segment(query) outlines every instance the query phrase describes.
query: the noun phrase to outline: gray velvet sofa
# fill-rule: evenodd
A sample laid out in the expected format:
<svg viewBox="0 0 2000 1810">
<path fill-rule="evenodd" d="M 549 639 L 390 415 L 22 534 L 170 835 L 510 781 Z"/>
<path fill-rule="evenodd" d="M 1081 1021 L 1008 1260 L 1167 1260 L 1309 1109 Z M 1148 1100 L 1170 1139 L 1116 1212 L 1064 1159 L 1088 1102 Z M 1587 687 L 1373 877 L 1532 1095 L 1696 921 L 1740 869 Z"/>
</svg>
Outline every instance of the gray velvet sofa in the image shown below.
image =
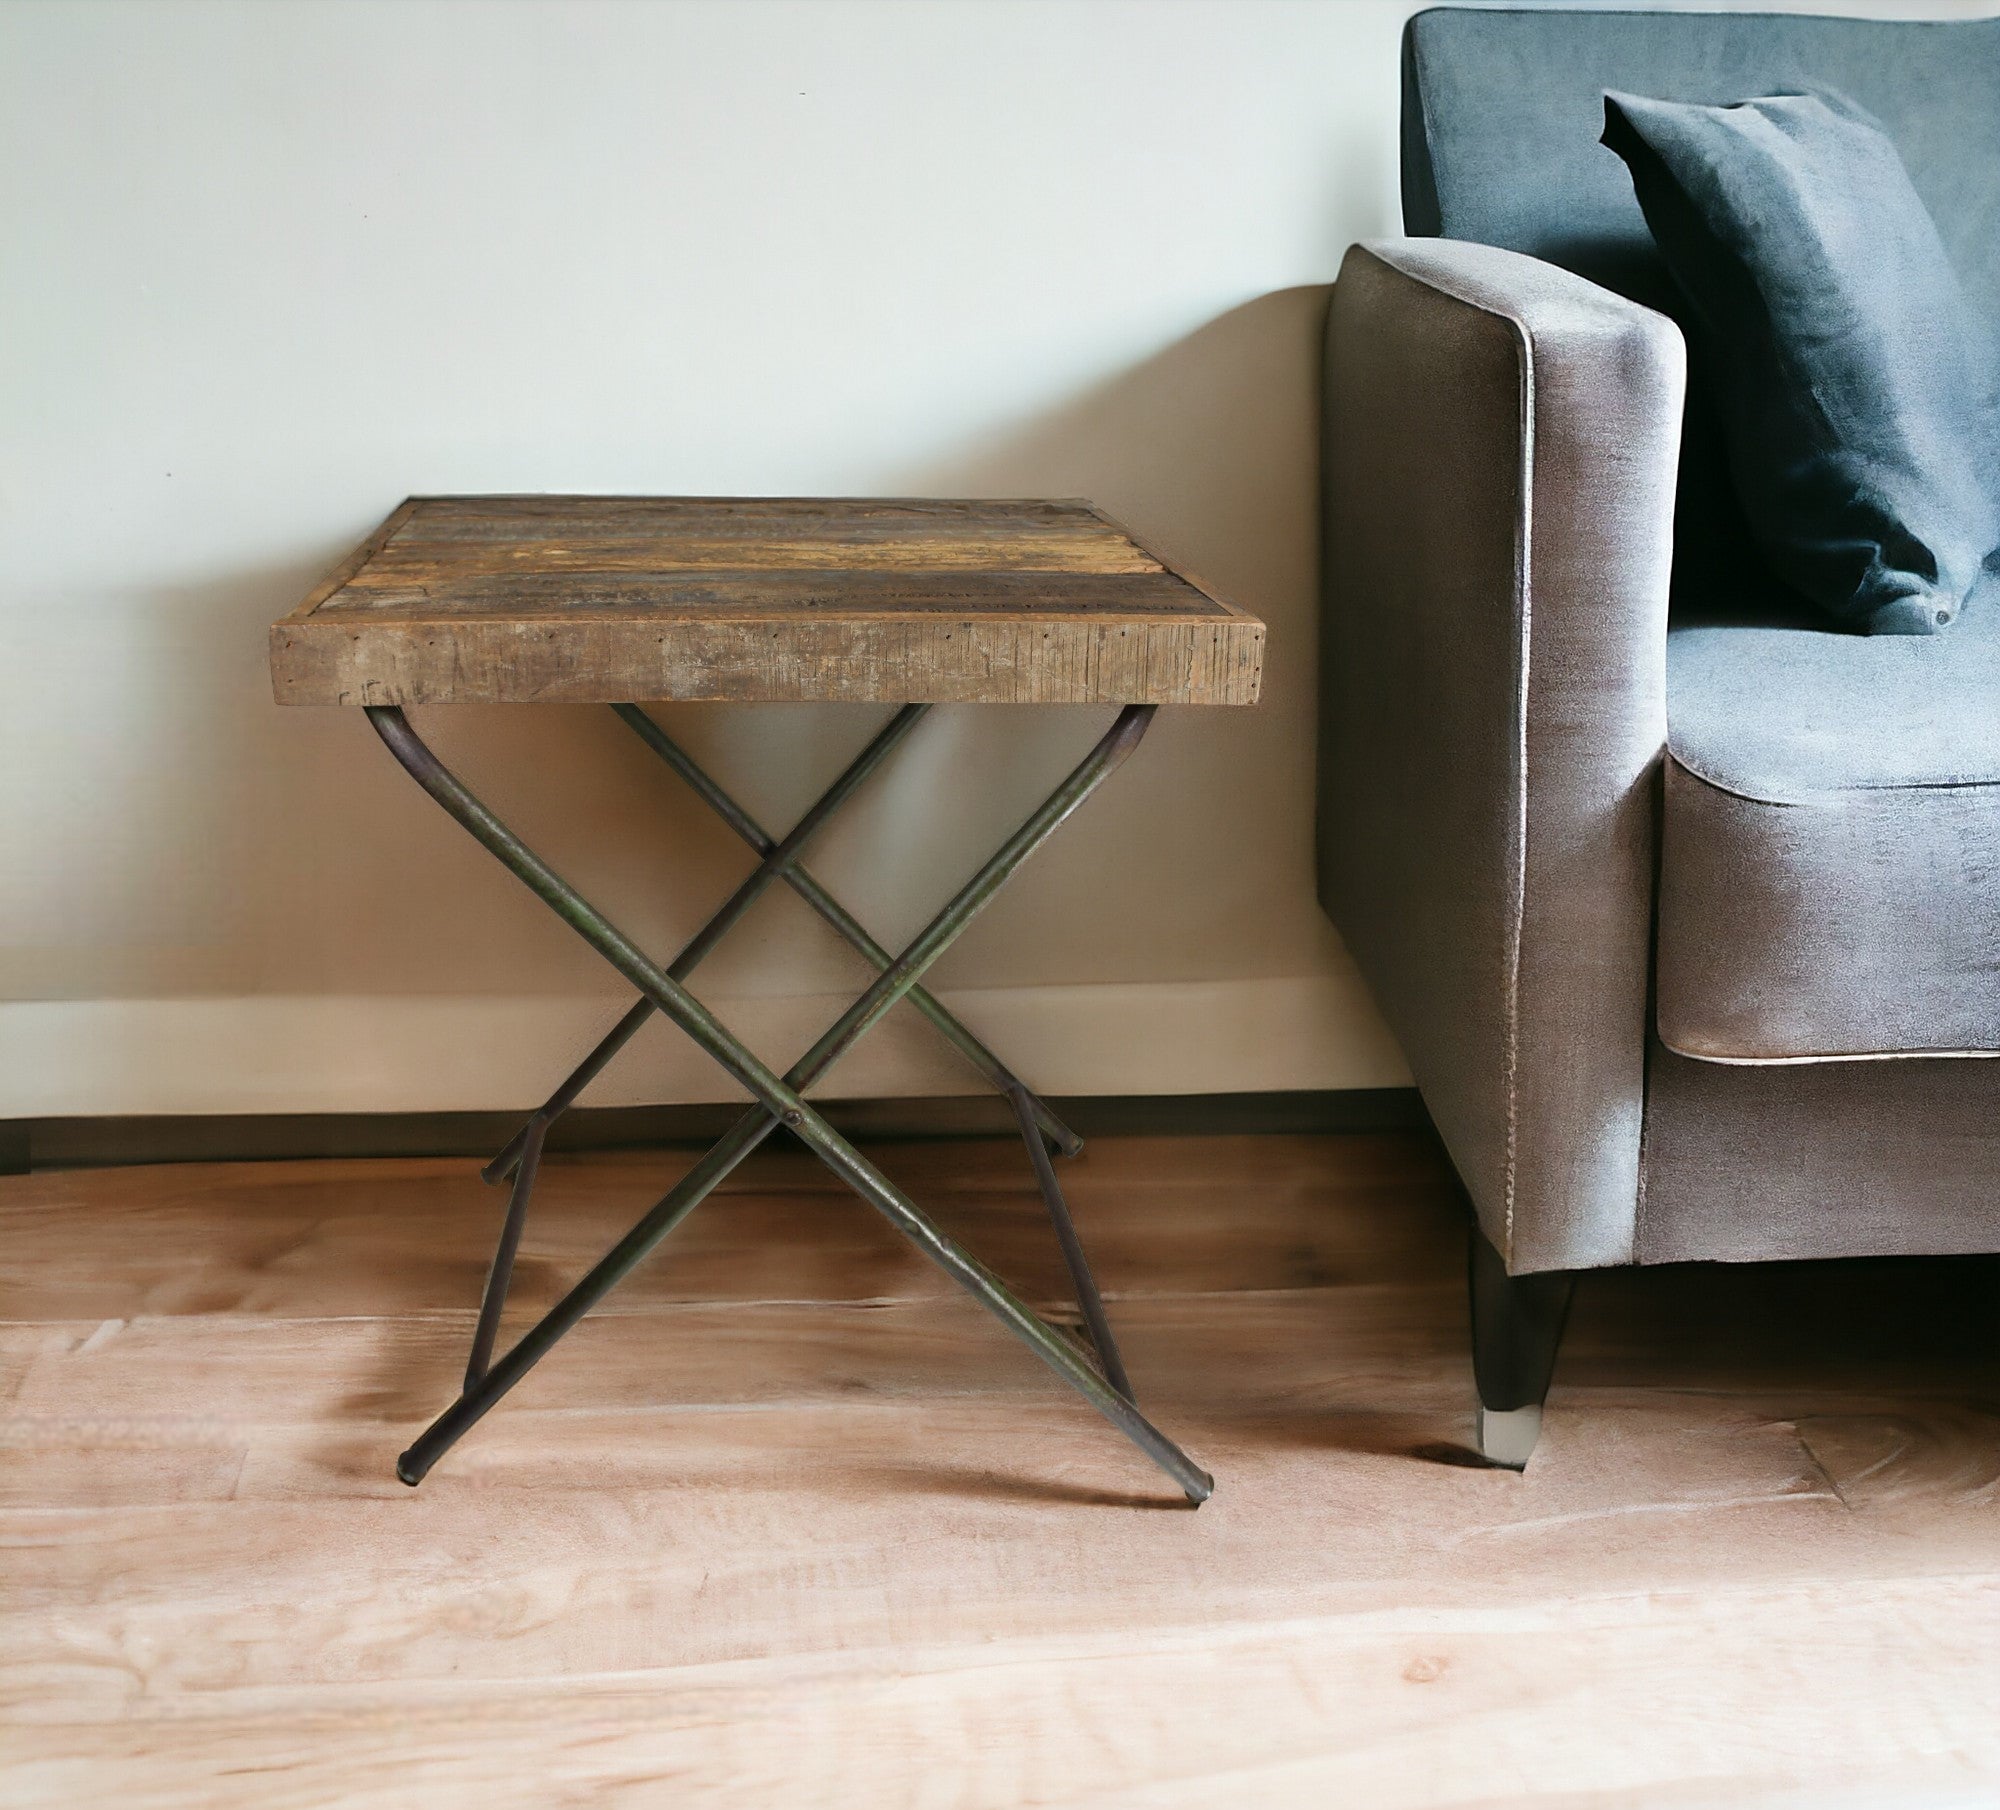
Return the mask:
<svg viewBox="0 0 2000 1810">
<path fill-rule="evenodd" d="M 1861 637 L 1826 628 L 1766 577 L 1742 540 L 1668 304 L 1672 297 L 1620 159 L 1599 144 L 1605 88 L 1710 102 L 1832 85 L 1884 121 L 1981 311 L 2000 321 L 2000 21 L 1897 23 L 1795 16 L 1585 11 L 1433 10 L 1411 21 L 1404 45 L 1404 238 L 1355 246 L 1340 269 L 1327 341 L 1320 859 L 1322 895 L 1397 1034 L 1476 1213 L 1472 1295 L 1482 1443 L 1496 1462 L 1526 1462 L 1574 1271 L 1605 1265 L 2000 1250 L 2000 1062 L 2000 925 L 2000 584 L 1938 637 Z"/>
</svg>

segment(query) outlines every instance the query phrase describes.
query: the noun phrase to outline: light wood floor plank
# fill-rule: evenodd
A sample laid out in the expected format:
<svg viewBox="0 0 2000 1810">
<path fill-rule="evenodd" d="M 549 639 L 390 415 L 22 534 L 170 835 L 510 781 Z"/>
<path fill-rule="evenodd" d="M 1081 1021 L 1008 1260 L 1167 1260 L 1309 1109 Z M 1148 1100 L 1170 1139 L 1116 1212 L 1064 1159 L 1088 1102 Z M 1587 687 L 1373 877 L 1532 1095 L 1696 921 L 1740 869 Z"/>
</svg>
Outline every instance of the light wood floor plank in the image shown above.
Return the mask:
<svg viewBox="0 0 2000 1810">
<path fill-rule="evenodd" d="M 1941 1583 L 1884 1585 L 1864 1598 L 1807 1589 L 1667 1602 L 1629 1597 L 1566 1612 L 1374 1617 L 1081 1640 L 1046 1639 L 802 1661 L 760 1659 L 578 1684 L 548 1696 L 540 1686 L 234 1693 L 210 1714 L 133 1715 L 113 1727 L 20 1726 L 11 1733 L 19 1803 L 99 1802 L 106 1779 L 127 1783 L 117 1802 L 196 1810 L 239 1801 L 278 1810 L 439 1802 L 492 1805 L 812 1804 L 1157 1805 L 1364 1803 L 1391 1807 L 1615 1804 L 1983 1804 L 2000 1765 L 1991 1634 L 2000 1596 Z"/>
<path fill-rule="evenodd" d="M 1461 1229 L 1437 1163 L 1418 1139 L 1104 1140 L 1066 1173 L 1146 1407 L 1219 1475 L 1218 1495 L 1197 1513 L 975 1308 L 910 1259 L 804 1158 L 763 1158 L 412 1492 L 392 1480 L 393 1454 L 455 1388 L 497 1203 L 460 1162 L 247 1165 L 35 1177 L 0 1183 L 7 1312 L 0 1330 L 0 1806 L 252 1807 L 728 1804 L 1614 1806 L 1973 1805 L 2000 1798 L 2000 1323 L 1989 1261 L 1625 1273 L 1585 1282 L 1536 1463 L 1520 1478 L 1469 1462 Z M 1062 1280 L 1016 1148 L 974 1143 L 883 1151 L 901 1181 L 1052 1305 Z M 527 1291 L 538 1300 L 613 1237 L 684 1156 L 558 1160 Z"/>
<path fill-rule="evenodd" d="M 464 1160 L 406 1160 L 199 1165 L 37 1175 L 8 1182 L 8 1267 L 0 1277 L 0 1320 L 132 1318 L 144 1314 L 388 1315 L 475 1307 L 505 1199 Z M 1100 1140 L 1061 1170 L 1065 1189 L 1108 1293 L 1316 1286 L 1348 1273 L 1450 1276 L 1451 1197 L 1415 1139 L 1353 1137 L 1354 1156 L 1331 1175 L 1299 1161 L 1293 1139 L 1204 1139 L 1205 1167 L 1191 1173 L 1167 1139 Z M 665 1301 L 882 1299 L 950 1293 L 952 1287 L 857 1198 L 830 1186 L 817 1161 L 801 1153 L 762 1157 L 731 1181 L 606 1306 L 616 1312 Z M 1018 1146 L 1001 1140 L 880 1148 L 875 1160 L 951 1231 L 977 1235 L 983 1257 L 1023 1286 L 1045 1292 L 1064 1286 L 1045 1213 Z M 516 1297 L 524 1310 L 542 1308 L 628 1228 L 694 1159 L 690 1152 L 553 1159 L 546 1167 L 516 1270 Z M 87 1210 L 98 1237 L 76 1238 L 78 1211 Z"/>
</svg>

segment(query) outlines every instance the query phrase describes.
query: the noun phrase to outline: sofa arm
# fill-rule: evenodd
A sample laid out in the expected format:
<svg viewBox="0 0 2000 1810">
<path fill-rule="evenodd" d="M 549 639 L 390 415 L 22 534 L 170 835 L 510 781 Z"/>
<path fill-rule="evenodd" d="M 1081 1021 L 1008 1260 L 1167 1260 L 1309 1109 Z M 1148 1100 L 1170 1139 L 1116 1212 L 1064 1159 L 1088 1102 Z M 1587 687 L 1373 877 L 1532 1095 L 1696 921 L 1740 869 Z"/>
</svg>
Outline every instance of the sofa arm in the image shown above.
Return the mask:
<svg viewBox="0 0 2000 1810">
<path fill-rule="evenodd" d="M 1319 836 L 1321 892 L 1398 1038 L 1487 1234 L 1515 1272 L 1616 1264 L 1634 1257 L 1649 1009 L 1658 765 L 1665 738 L 1665 635 L 1685 359 L 1679 332 L 1668 320 L 1544 262 L 1479 244 L 1409 239 L 1366 243 L 1348 252 L 1331 303 L 1326 364 L 1323 668 Z"/>
</svg>

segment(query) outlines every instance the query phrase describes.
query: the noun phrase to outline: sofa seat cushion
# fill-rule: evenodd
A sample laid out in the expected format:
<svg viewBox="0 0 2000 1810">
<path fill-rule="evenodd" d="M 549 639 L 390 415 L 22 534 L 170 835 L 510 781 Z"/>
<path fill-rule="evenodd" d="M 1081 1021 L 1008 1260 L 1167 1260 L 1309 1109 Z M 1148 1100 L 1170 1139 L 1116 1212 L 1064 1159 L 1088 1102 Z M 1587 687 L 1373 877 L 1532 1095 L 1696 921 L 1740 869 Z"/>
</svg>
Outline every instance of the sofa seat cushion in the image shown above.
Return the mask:
<svg viewBox="0 0 2000 1810">
<path fill-rule="evenodd" d="M 1717 1061 L 1781 1061 L 2000 1051 L 2000 585 L 1990 576 L 1977 587 L 1951 634 L 1918 638 L 1863 636 L 1820 628 L 1787 607 L 1719 609 L 1671 628 L 1667 648 L 1669 740 L 1662 829 L 1657 1011 L 1662 1042 L 1682 1054 Z"/>
</svg>

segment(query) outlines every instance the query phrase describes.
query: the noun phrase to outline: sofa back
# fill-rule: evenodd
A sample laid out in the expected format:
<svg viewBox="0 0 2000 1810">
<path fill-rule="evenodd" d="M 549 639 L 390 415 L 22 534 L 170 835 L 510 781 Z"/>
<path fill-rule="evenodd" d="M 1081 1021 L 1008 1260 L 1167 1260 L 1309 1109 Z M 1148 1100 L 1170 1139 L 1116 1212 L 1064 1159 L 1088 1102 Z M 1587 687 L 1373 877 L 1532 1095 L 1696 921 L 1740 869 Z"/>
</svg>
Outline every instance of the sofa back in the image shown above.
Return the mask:
<svg viewBox="0 0 2000 1810">
<path fill-rule="evenodd" d="M 1835 87 L 1875 115 L 1892 135 L 1977 307 L 2000 323 L 2000 19 L 1939 22 L 1881 21 L 1794 15 L 1583 11 L 1439 8 L 1414 16 L 1405 31 L 1402 130 L 1403 203 L 1406 232 L 1495 244 L 1545 258 L 1651 306 L 1666 304 L 1666 282 L 1622 161 L 1599 143 L 1605 88 L 1714 104 L 1770 93 Z"/>
</svg>

